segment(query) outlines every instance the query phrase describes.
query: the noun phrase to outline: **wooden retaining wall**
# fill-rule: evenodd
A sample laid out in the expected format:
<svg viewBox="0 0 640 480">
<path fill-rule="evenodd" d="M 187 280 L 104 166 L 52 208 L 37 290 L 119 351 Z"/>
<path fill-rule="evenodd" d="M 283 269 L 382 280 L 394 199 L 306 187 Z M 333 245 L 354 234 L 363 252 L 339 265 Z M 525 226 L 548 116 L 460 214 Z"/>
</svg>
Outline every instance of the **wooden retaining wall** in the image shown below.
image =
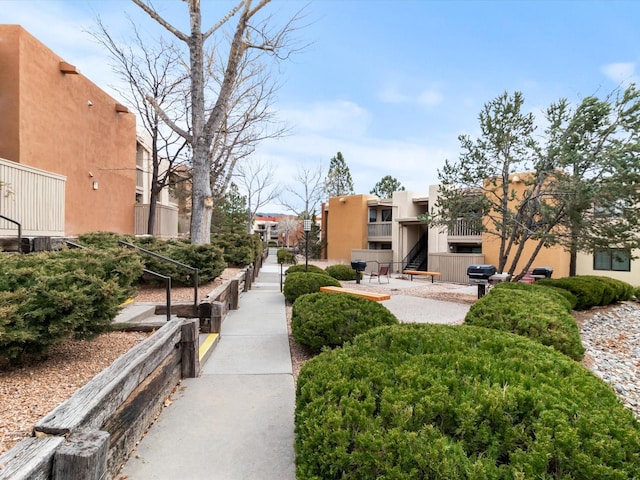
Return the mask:
<svg viewBox="0 0 640 480">
<path fill-rule="evenodd" d="M 164 403 L 181 378 L 199 377 L 199 332 L 208 333 L 198 328 L 204 320 L 201 315 L 199 320 L 195 318 L 179 318 L 170 320 L 151 336 L 119 358 L 42 419 L 33 428 L 34 436 L 23 440 L 10 450 L 0 456 L 0 480 L 102 480 L 114 477 L 146 430 L 161 411 Z M 233 278 L 210 293 L 200 304 L 198 310 L 204 313 L 208 307 L 211 313 L 203 324 L 219 328 L 228 310 L 237 309 L 240 292 L 249 290 L 256 278 L 264 258 L 260 258 L 254 266 L 248 267 Z M 184 317 L 193 317 L 193 304 L 186 306 L 190 313 Z"/>
<path fill-rule="evenodd" d="M 153 335 L 123 355 L 38 422 L 33 429 L 34 437 L 26 439 L 0 457 L 0 479 L 72 480 L 113 478 L 121 467 L 129 453 L 160 411 L 165 400 L 181 378 L 198 376 L 199 370 L 197 320 L 175 319 L 168 322 Z"/>
</svg>

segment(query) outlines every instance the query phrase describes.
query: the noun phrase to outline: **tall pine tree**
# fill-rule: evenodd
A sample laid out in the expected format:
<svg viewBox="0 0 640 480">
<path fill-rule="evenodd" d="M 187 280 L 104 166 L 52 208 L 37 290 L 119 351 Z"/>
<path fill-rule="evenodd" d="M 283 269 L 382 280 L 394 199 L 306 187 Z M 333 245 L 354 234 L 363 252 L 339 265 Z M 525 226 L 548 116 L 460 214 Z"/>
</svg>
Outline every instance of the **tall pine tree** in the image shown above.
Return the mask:
<svg viewBox="0 0 640 480">
<path fill-rule="evenodd" d="M 324 185 L 324 191 L 327 197 L 347 195 L 353 195 L 354 193 L 353 181 L 348 167 L 340 151 L 336 153 L 338 154 L 330 160 L 330 165 Z"/>
</svg>

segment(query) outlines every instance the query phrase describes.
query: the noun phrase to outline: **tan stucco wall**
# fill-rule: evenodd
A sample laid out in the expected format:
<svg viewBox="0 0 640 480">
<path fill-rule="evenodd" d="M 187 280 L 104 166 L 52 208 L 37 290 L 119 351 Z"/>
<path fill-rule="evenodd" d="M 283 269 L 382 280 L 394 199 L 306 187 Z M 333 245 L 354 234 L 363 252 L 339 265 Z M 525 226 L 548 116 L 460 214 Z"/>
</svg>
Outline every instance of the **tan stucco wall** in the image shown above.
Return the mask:
<svg viewBox="0 0 640 480">
<path fill-rule="evenodd" d="M 96 230 L 107 230 L 124 233 L 133 233 L 136 178 L 136 143 L 135 116 L 130 113 L 118 113 L 115 109 L 117 102 L 81 74 L 62 74 L 58 63 L 63 60 L 18 25 L 0 25 L 0 108 L 2 112 L 0 123 L 0 156 L 16 162 L 67 176 L 66 190 L 65 235 L 74 235 Z M 97 182 L 97 191 L 92 187 Z"/>
<path fill-rule="evenodd" d="M 559 246 L 541 248 L 530 268 L 541 267 L 551 267 L 553 270 L 553 278 L 567 277 L 569 273 L 570 255 Z M 500 238 L 494 234 L 490 234 L 485 232 L 482 236 L 482 253 L 484 254 L 486 263 L 498 266 L 499 262 Z M 513 273 L 519 273 L 529 260 L 535 249 L 537 241 L 529 240 L 526 244 L 516 268 Z M 524 191 L 525 186 L 524 182 L 514 182 L 510 181 L 509 188 L 515 192 L 515 198 L 520 198 Z M 512 260 L 519 245 L 513 245 L 511 254 L 506 264 L 507 269 L 511 264 Z M 527 174 L 521 173 L 517 176 L 524 178 Z M 514 174 L 509 178 L 513 179 L 516 175 Z"/>
<path fill-rule="evenodd" d="M 337 263 L 350 263 L 352 249 L 367 249 L 368 245 L 367 225 L 368 221 L 368 211 L 367 200 L 377 198 L 369 195 L 354 195 L 341 197 L 331 197 L 328 202 L 329 210 L 326 230 L 327 234 L 327 260 Z"/>
<path fill-rule="evenodd" d="M 569 275 L 569 267 L 570 255 L 559 246 L 547 248 L 543 247 L 532 264 L 530 268 L 541 267 L 551 267 L 553 270 L 553 278 L 565 277 Z M 484 233 L 482 237 L 482 252 L 484 255 L 486 263 L 498 266 L 500 240 L 498 237 Z M 526 263 L 532 254 L 536 244 L 531 243 L 526 245 L 520 260 L 514 273 L 519 273 Z M 507 264 L 508 267 L 513 256 L 511 255 Z"/>
</svg>

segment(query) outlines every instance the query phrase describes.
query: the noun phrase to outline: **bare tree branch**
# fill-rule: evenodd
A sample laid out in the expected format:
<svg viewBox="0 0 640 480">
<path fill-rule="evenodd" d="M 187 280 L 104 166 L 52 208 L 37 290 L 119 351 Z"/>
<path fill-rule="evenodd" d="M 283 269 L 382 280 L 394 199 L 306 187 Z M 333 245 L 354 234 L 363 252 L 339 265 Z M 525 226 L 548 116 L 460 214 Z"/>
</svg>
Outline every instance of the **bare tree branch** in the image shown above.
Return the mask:
<svg viewBox="0 0 640 480">
<path fill-rule="evenodd" d="M 174 35 L 180 40 L 184 42 L 188 42 L 189 37 L 180 31 L 170 24 L 159 15 L 153 7 L 149 1 L 149 5 L 141 0 L 132 0 L 135 5 L 139 6 L 143 10 L 154 20 Z"/>
</svg>

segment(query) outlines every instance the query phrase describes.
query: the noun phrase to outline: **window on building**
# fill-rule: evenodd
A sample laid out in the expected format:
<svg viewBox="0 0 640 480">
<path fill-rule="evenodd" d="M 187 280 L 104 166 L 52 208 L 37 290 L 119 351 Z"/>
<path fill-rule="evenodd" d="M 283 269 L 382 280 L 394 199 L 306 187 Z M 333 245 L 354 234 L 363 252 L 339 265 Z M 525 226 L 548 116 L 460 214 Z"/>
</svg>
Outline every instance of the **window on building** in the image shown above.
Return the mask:
<svg viewBox="0 0 640 480">
<path fill-rule="evenodd" d="M 377 213 L 376 209 L 370 208 L 369 211 L 369 222 L 372 223 L 376 222 L 377 218 Z"/>
<path fill-rule="evenodd" d="M 594 259 L 593 266 L 594 270 L 617 271 L 630 271 L 630 257 L 628 251 L 621 249 L 609 249 L 597 251 L 594 255 Z"/>
<path fill-rule="evenodd" d="M 391 250 L 392 248 L 392 247 L 391 243 L 381 243 L 380 245 L 380 249 L 383 250 Z"/>
<path fill-rule="evenodd" d="M 391 222 L 392 220 L 392 209 L 382 209 L 381 212 L 381 221 L 384 222 Z"/>
</svg>

